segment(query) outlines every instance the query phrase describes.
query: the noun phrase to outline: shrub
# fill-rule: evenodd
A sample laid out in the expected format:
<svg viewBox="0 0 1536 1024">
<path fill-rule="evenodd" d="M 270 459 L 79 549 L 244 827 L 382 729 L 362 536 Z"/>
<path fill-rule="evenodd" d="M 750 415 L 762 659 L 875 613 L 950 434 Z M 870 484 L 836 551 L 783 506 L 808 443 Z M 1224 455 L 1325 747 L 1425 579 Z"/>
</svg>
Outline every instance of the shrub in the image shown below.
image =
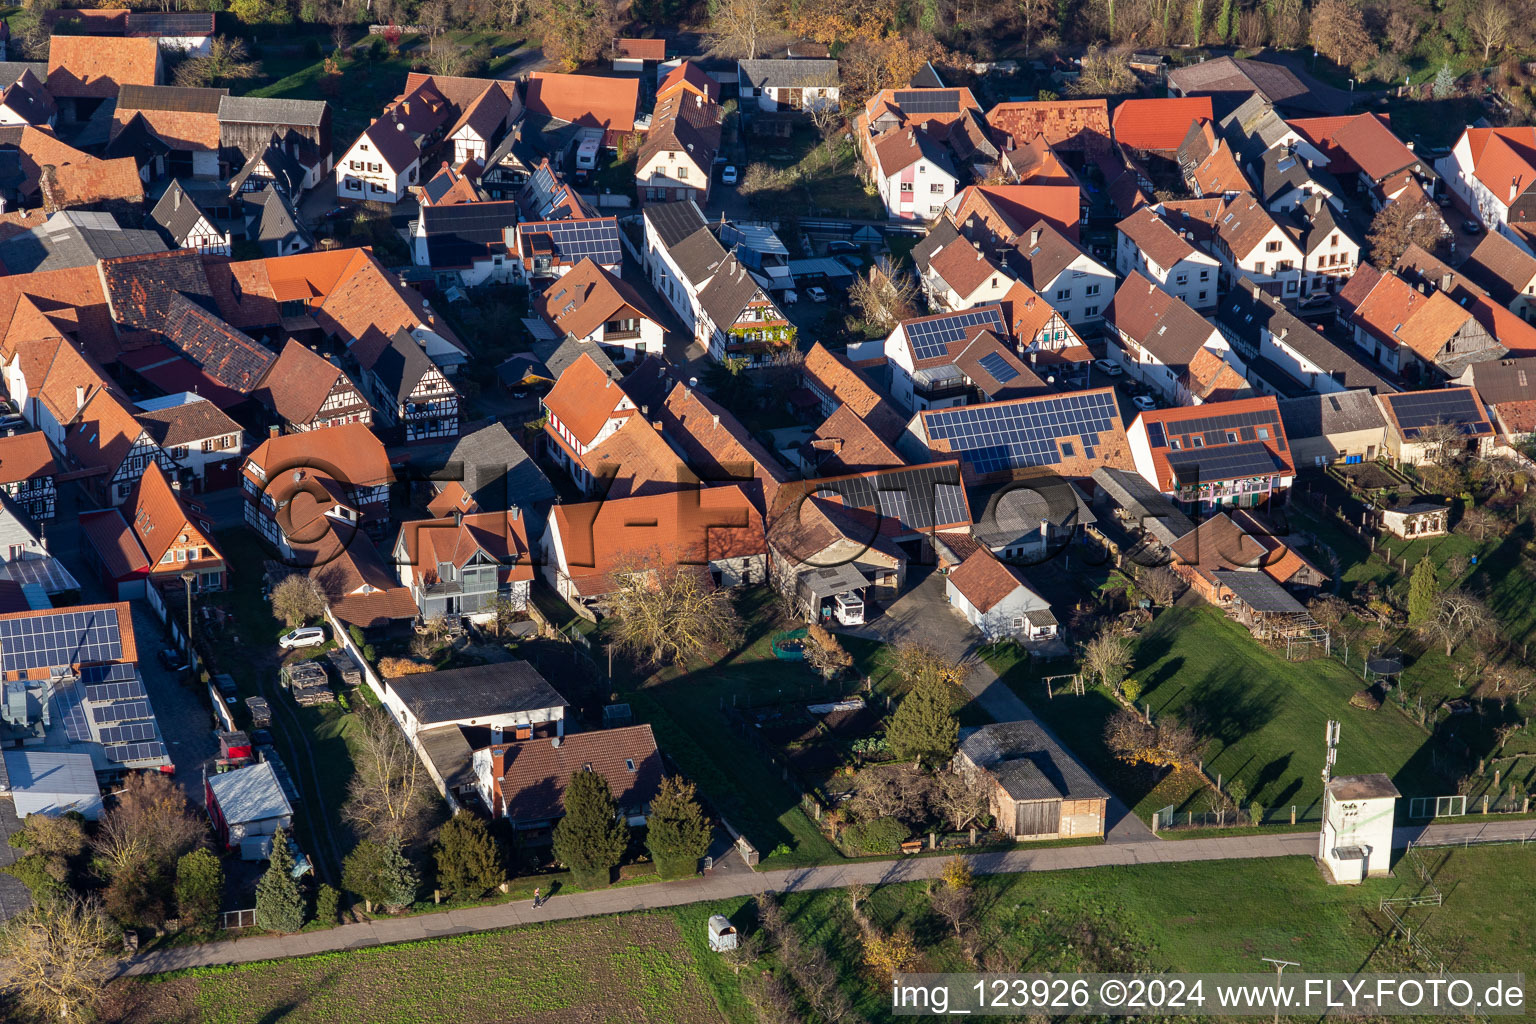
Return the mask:
<svg viewBox="0 0 1536 1024">
<path fill-rule="evenodd" d="M 339 916 L 339 891 L 328 884 L 321 884 L 316 895 L 316 906 L 315 919 L 318 923 L 328 926 L 336 924 Z"/>
<path fill-rule="evenodd" d="M 387 657 L 380 660 L 377 664 L 378 672 L 386 678 L 395 678 L 414 674 L 429 673 L 435 671 L 435 666 L 429 663 L 415 660 L 410 658 Z"/>
<path fill-rule="evenodd" d="M 366 644 L 364 631 L 358 626 L 354 624 L 348 627 L 348 632 L 354 644 L 362 648 Z"/>
<path fill-rule="evenodd" d="M 1122 682 L 1121 687 L 1121 694 L 1127 701 L 1134 704 L 1138 700 L 1142 693 L 1142 684 L 1138 681 L 1134 679 L 1127 679 Z"/>
<path fill-rule="evenodd" d="M 184 927 L 201 932 L 212 932 L 218 924 L 223 897 L 224 875 L 222 866 L 217 857 L 207 850 L 199 849 L 182 856 L 177 863 L 175 889 L 177 910 Z"/>
<path fill-rule="evenodd" d="M 899 852 L 900 844 L 907 839 L 910 833 L 906 826 L 896 818 L 882 818 L 871 821 L 860 822 L 844 830 L 842 837 L 844 843 L 854 855 L 893 854 Z"/>
</svg>

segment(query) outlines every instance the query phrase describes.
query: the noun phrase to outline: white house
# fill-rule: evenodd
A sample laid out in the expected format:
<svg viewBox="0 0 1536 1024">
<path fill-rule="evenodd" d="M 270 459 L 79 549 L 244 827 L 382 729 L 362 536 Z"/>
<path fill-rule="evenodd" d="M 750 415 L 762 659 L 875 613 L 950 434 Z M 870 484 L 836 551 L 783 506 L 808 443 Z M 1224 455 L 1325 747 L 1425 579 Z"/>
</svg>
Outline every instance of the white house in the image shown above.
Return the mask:
<svg viewBox="0 0 1536 1024">
<path fill-rule="evenodd" d="M 1267 291 L 1294 302 L 1299 296 L 1305 256 L 1293 235 L 1285 230 L 1256 198 L 1248 194 L 1242 194 L 1225 204 L 1217 217 L 1213 247 L 1225 270 L 1228 282 L 1246 278 L 1256 282 Z"/>
<path fill-rule="evenodd" d="M 402 120 L 386 115 L 365 130 L 336 164 L 337 190 L 339 198 L 395 203 L 406 197 L 410 186 L 418 184 L 420 175 L 420 152 L 417 139 Z"/>
<path fill-rule="evenodd" d="M 1216 258 L 1195 248 L 1189 237 L 1174 230 L 1152 208 L 1144 206 L 1117 224 L 1116 268 L 1123 277 L 1139 274 L 1154 282 L 1161 288 L 1193 309 L 1211 309 L 1216 305 L 1220 266 Z M 1051 293 L 1041 292 L 1049 299 Z"/>
<path fill-rule="evenodd" d="M 467 107 L 459 120 L 449 131 L 447 137 L 453 148 L 453 166 L 460 167 L 470 161 L 477 161 L 483 167 L 491 150 L 495 149 L 509 123 L 516 120 L 523 111 L 514 87 L 504 87 L 498 83 L 488 87 Z"/>
<path fill-rule="evenodd" d="M 1436 162 L 1436 169 L 1452 192 L 1490 229 L 1501 229 L 1509 222 L 1536 221 L 1536 165 L 1529 156 L 1536 148 L 1536 127 L 1527 127 L 1466 128 L 1450 153 Z"/>
<path fill-rule="evenodd" d="M 675 90 L 657 100 L 650 129 L 640 147 L 635 174 L 640 196 L 646 202 L 693 200 L 703 203 L 708 201 L 713 177 L 713 167 L 721 142 L 722 114 L 719 106 L 697 94 L 681 89 Z"/>
<path fill-rule="evenodd" d="M 578 340 L 598 343 L 611 358 L 620 361 L 643 357 L 647 352 L 662 353 L 665 328 L 633 287 L 588 258 L 550 286 L 534 300 L 534 309 L 553 330 L 557 339 L 574 335 Z"/>
<path fill-rule="evenodd" d="M 1027 585 L 1015 569 L 998 560 L 990 551 L 980 547 L 946 576 L 946 597 L 950 604 L 989 641 L 1012 639 L 1028 642 L 1048 640 L 1057 637 L 1058 624 L 1047 602 Z"/>
<path fill-rule="evenodd" d="M 972 384 L 959 364 L 967 348 L 989 334 L 993 344 L 1009 337 L 1006 317 L 1001 306 L 994 303 L 960 311 L 915 318 L 899 322 L 884 342 L 884 351 L 890 370 L 890 393 L 902 409 L 910 413 L 967 404 L 974 395 Z"/>
<path fill-rule="evenodd" d="M 137 401 L 136 419 L 172 459 L 199 484 L 205 483 L 212 469 L 220 482 L 232 481 L 240 467 L 244 433 L 237 423 L 210 401 L 195 393 L 183 392 Z"/>
<path fill-rule="evenodd" d="M 522 734 L 548 730 L 563 737 L 567 701 L 526 661 L 510 661 L 386 679 L 383 701 L 410 740 L 423 730 L 451 726 L 487 729 L 493 744 L 513 739 Z"/>
<path fill-rule="evenodd" d="M 839 65 L 836 59 L 759 59 L 738 61 L 738 83 L 743 111 L 754 109 L 766 112 L 835 108 L 839 102 Z"/>
<path fill-rule="evenodd" d="M 871 170 L 881 199 L 890 217 L 903 220 L 931 220 L 939 216 L 960 185 L 949 151 L 924 128 L 892 128 L 870 141 L 869 148 L 873 158 Z"/>
<path fill-rule="evenodd" d="M 0 126 L 30 125 L 35 127 L 53 125 L 57 115 L 57 106 L 42 80 L 27 67 L 10 85 L 0 91 Z"/>
<path fill-rule="evenodd" d="M 232 233 L 229 227 L 230 219 L 226 217 L 222 225 L 210 211 L 205 211 L 200 203 L 190 195 L 178 180 L 173 180 L 149 214 L 150 221 L 178 248 L 195 249 L 205 254 L 230 256 L 232 246 Z M 228 212 L 229 201 L 226 197 L 223 208 Z"/>
<path fill-rule="evenodd" d="M 1115 273 L 1080 249 L 1076 244 L 1043 219 L 1021 234 L 1013 251 L 1007 254 L 1008 267 L 1027 285 L 1047 301 L 1069 324 L 1090 325 L 1101 321 L 1117 284 Z"/>
<path fill-rule="evenodd" d="M 1191 370 L 1202 370 L 1213 361 L 1227 364 L 1237 376 L 1233 386 L 1240 388 L 1247 385 L 1240 375 L 1243 367 L 1233 354 L 1226 336 L 1185 303 L 1163 290 L 1134 270 L 1116 293 L 1106 324 L 1112 328 L 1107 353 L 1133 378 L 1155 389 L 1169 404 L 1187 404 L 1191 396 Z"/>
<path fill-rule="evenodd" d="M 1304 225 L 1299 242 L 1305 252 L 1302 266 L 1301 297 L 1305 298 L 1319 294 L 1330 294 L 1342 288 L 1359 267 L 1361 246 L 1344 218 L 1336 215 L 1333 204 L 1321 198 L 1313 198 L 1304 203 L 1299 212 Z"/>
<path fill-rule="evenodd" d="M 920 276 L 924 292 L 932 309 L 940 311 L 953 311 L 999 301 L 1015 283 L 1012 276 L 962 236 L 957 236 L 939 251 L 927 259 Z"/>
</svg>

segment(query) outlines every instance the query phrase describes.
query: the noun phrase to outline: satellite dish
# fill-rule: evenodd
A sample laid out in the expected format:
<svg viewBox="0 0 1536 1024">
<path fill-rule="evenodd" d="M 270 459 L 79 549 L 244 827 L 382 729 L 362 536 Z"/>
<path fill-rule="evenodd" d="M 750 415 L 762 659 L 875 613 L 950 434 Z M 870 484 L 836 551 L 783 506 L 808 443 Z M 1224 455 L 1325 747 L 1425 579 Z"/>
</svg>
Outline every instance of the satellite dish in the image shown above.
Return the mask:
<svg viewBox="0 0 1536 1024">
<path fill-rule="evenodd" d="M 695 376 L 691 376 L 689 379 L 689 388 L 698 387 L 698 378 Z"/>
</svg>

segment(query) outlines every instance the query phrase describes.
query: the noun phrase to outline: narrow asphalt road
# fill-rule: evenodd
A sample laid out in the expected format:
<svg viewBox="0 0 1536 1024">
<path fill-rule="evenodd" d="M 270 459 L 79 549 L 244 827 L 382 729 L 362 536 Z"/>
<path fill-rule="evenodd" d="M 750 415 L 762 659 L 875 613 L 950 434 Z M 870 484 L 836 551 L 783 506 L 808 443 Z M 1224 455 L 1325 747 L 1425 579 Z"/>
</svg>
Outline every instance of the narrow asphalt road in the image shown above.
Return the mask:
<svg viewBox="0 0 1536 1024">
<path fill-rule="evenodd" d="M 280 959 L 496 929 L 552 919 L 571 919 L 653 909 L 772 892 L 838 888 L 856 884 L 880 885 L 929 879 L 941 875 L 946 857 L 924 857 L 752 873 L 732 873 L 672 882 L 663 882 L 556 897 L 537 911 L 528 900 L 347 925 L 328 930 L 281 936 L 258 936 L 149 952 L 125 962 L 121 974 L 146 975 L 187 968 Z M 1309 832 L 1168 841 L 1152 840 L 1088 846 L 1023 849 L 967 856 L 977 874 L 1005 874 L 1115 866 L 1314 855 L 1318 834 Z M 1411 841 L 1440 845 L 1489 840 L 1536 842 L 1536 823 L 1525 821 L 1398 828 L 1393 843 L 1401 848 Z"/>
</svg>

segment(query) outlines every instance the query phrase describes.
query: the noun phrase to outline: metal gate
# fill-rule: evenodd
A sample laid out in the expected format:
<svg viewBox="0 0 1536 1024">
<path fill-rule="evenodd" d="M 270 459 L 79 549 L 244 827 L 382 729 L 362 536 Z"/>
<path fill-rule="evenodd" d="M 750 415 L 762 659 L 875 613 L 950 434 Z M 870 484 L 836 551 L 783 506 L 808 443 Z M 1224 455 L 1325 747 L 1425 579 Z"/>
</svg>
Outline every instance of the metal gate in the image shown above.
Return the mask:
<svg viewBox="0 0 1536 1024">
<path fill-rule="evenodd" d="M 1415 797 L 1410 800 L 1410 819 L 1422 819 L 1462 816 L 1466 814 L 1466 795 L 1450 795 L 1431 797 Z"/>
<path fill-rule="evenodd" d="M 255 926 L 255 908 L 221 912 L 221 928 L 225 930 L 235 930 Z"/>
</svg>

